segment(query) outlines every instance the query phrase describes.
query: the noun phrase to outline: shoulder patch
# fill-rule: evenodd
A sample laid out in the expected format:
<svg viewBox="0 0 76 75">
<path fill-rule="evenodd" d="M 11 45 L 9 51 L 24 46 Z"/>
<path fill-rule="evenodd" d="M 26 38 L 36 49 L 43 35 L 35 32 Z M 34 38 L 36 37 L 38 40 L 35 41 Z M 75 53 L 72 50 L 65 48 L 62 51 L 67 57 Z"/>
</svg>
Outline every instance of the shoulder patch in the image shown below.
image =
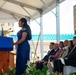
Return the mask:
<svg viewBox="0 0 76 75">
<path fill-rule="evenodd" d="M 26 30 L 26 28 L 22 28 L 22 30 Z"/>
</svg>

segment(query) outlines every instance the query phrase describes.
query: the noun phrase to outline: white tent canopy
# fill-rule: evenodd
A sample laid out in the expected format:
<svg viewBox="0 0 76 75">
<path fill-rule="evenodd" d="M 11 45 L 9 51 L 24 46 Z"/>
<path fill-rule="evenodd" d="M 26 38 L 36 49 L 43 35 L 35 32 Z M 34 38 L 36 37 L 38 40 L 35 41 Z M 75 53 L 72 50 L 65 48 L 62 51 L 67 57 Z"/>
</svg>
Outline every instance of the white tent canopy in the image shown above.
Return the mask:
<svg viewBox="0 0 76 75">
<path fill-rule="evenodd" d="M 56 0 L 0 0 L 0 22 L 1 22 L 5 21 L 3 22 L 8 21 L 6 22 L 11 21 L 16 21 L 20 19 L 22 17 L 27 17 L 25 18 L 29 19 L 32 18 L 30 19 L 35 19 L 39 17 L 40 15 L 39 11 L 40 13 L 42 10 L 44 15 L 46 13 L 55 7 L 56 5 Z M 60 3 L 63 1 L 65 0 L 60 0 Z M 48 6 L 50 9 L 47 9 Z"/>
<path fill-rule="evenodd" d="M 60 39 L 60 21 L 59 14 L 60 16 L 59 11 L 59 4 L 65 0 L 0 0 L 0 14 L 1 12 L 0 16 L 0 20 L 2 23 L 2 21 L 6 22 L 4 21 L 10 22 L 14 21 L 14 22 L 18 20 L 23 17 L 25 17 L 28 21 L 33 20 L 35 20 L 40 26 L 40 44 L 41 58 L 43 58 L 43 23 L 42 20 L 43 22 L 42 15 L 50 11 L 54 8 L 56 7 L 56 13 L 53 14 L 56 16 L 56 31 L 57 37 L 56 35 L 57 41 L 58 43 Z M 35 19 L 37 18 L 40 17 L 40 23 L 38 23 Z"/>
</svg>

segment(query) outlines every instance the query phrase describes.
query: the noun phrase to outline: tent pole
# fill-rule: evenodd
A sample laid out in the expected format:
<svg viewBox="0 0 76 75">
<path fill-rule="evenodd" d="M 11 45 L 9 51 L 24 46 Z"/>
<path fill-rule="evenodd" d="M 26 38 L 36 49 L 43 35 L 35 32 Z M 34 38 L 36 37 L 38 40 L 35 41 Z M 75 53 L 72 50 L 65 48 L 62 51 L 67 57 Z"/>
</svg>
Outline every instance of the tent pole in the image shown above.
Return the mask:
<svg viewBox="0 0 76 75">
<path fill-rule="evenodd" d="M 60 40 L 60 7 L 59 5 L 60 3 L 59 4 L 60 0 L 56 0 L 56 39 L 58 44 Z"/>
<path fill-rule="evenodd" d="M 40 27 L 40 32 L 39 36 L 41 33 L 40 39 L 41 37 L 40 44 L 41 55 L 41 59 L 43 56 L 43 32 L 42 19 L 42 10 L 39 10 L 40 16 L 40 23 L 37 22 L 33 17 L 25 8 L 21 6 L 30 16 Z M 35 50 L 35 55 L 36 53 L 36 49 L 37 51 L 38 42 Z M 42 31 L 41 32 L 41 30 L 42 30 Z M 39 40 L 39 39 L 38 38 L 38 40 Z M 35 56 L 34 57 L 35 59 Z"/>
<path fill-rule="evenodd" d="M 43 47 L 43 13 L 42 15 L 43 11 L 41 9 L 40 14 L 40 34 L 41 32 L 40 39 L 40 47 L 41 57 L 42 60 L 43 56 L 44 51 L 42 50 L 44 50 Z"/>
<path fill-rule="evenodd" d="M 30 62 L 32 60 L 32 56 L 31 45 L 30 48 Z M 28 20 L 28 24 L 30 27 L 30 16 Z M 29 43 L 31 42 L 30 40 Z"/>
</svg>

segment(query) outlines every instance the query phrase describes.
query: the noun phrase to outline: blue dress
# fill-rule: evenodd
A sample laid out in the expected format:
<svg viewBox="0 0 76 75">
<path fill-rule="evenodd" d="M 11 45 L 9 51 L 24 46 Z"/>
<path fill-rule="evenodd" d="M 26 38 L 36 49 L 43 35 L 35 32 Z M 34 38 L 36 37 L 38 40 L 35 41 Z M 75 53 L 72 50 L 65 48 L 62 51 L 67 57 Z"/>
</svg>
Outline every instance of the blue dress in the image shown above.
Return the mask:
<svg viewBox="0 0 76 75">
<path fill-rule="evenodd" d="M 24 42 L 22 42 L 22 43 L 18 45 L 17 51 L 16 64 L 16 75 L 23 75 L 21 74 L 25 73 L 26 67 L 27 69 L 27 64 L 26 66 L 28 59 L 29 61 L 30 51 L 30 46 L 28 42 L 28 36 L 26 36 L 26 40 L 25 38 Z M 22 37 L 22 33 L 25 32 L 28 34 L 27 29 L 25 28 L 23 29 L 21 29 L 17 34 L 18 39 L 19 41 Z"/>
</svg>

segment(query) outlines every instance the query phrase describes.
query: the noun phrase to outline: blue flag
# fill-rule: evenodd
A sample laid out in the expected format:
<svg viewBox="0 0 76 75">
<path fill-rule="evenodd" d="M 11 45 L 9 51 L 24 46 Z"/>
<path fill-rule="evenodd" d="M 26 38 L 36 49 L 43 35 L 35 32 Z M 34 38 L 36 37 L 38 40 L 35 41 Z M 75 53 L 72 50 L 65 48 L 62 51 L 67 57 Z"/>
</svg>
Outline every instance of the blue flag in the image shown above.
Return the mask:
<svg viewBox="0 0 76 75">
<path fill-rule="evenodd" d="M 2 26 L 1 36 L 4 36 L 4 30 Z"/>
</svg>

